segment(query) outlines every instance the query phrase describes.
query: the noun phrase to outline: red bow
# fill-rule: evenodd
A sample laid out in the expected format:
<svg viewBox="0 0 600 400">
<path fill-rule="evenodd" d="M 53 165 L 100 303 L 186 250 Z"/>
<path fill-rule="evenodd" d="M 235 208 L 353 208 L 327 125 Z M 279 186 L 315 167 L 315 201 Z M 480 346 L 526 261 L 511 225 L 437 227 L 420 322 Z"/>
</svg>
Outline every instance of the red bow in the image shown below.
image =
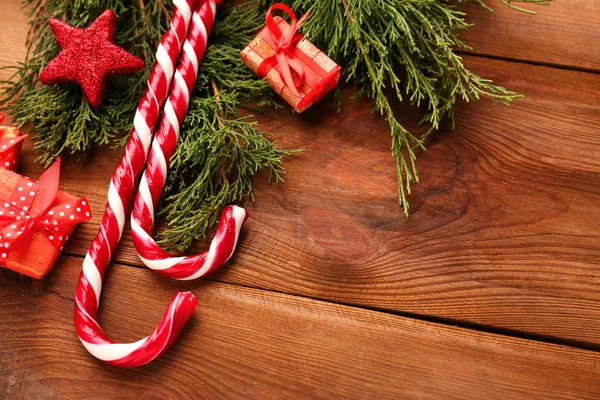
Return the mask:
<svg viewBox="0 0 600 400">
<path fill-rule="evenodd" d="M 36 231 L 40 231 L 58 248 L 67 240 L 59 234 L 72 224 L 88 220 L 90 216 L 89 204 L 84 201 L 54 205 L 57 199 L 60 171 L 60 160 L 57 160 L 40 178 L 37 191 L 33 190 L 34 182 L 23 178 L 23 184 L 18 187 L 17 194 L 23 194 L 19 198 L 23 203 L 12 202 L 0 204 L 0 224 L 7 224 L 0 232 L 0 248 L 4 250 L 9 251 L 22 245 L 28 243 L 27 238 Z M 23 204 L 30 204 L 30 208 L 22 205 Z"/>
<path fill-rule="evenodd" d="M 295 96 L 302 97 L 297 89 L 305 82 L 305 73 L 303 65 L 297 60 L 292 51 L 297 44 L 302 38 L 298 33 L 298 29 L 309 15 L 308 12 L 297 21 L 294 12 L 284 4 L 278 3 L 271 6 L 266 15 L 266 24 L 268 31 L 275 43 L 274 54 L 264 59 L 256 73 L 263 78 L 276 63 L 279 67 L 279 72 L 282 79 L 290 90 Z M 285 12 L 291 19 L 291 25 L 287 35 L 283 34 L 272 14 L 273 10 L 280 10 Z M 292 69 L 298 76 L 299 80 L 295 83 L 292 75 Z"/>
</svg>

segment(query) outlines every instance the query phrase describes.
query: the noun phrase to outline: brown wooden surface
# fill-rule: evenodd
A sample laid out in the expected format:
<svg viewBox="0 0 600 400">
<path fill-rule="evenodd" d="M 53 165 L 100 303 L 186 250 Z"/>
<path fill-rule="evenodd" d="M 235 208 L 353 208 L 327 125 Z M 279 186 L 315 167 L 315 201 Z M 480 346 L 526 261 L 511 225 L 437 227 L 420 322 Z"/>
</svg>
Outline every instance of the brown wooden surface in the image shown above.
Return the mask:
<svg viewBox="0 0 600 400">
<path fill-rule="evenodd" d="M 548 8 L 536 7 L 537 17 L 522 15 L 495 3 L 494 15 L 465 6 L 477 28 L 464 36 L 482 56 L 465 55 L 469 68 L 526 96 L 508 108 L 487 100 L 457 107 L 457 129 L 440 131 L 419 159 L 422 182 L 413 188 L 411 218 L 403 218 L 396 202 L 394 168 L 389 152 L 389 134 L 386 122 L 371 114 L 369 101 L 346 102 L 341 115 L 325 105 L 296 116 L 285 110 L 262 117 L 261 124 L 286 148 L 306 147 L 305 153 L 288 158 L 286 183 L 271 186 L 261 174 L 256 181 L 256 203 L 245 203 L 252 215 L 242 234 L 238 252 L 224 268 L 203 281 L 183 284 L 159 278 L 140 266 L 126 231 L 105 287 L 100 313 L 103 326 L 116 340 L 135 340 L 150 332 L 174 290 L 187 288 L 200 297 L 200 307 L 178 344 L 160 360 L 136 371 L 123 372 L 93 360 L 78 343 L 71 321 L 74 289 L 82 258 L 98 228 L 110 175 L 122 152 L 103 148 L 83 163 L 69 158 L 63 163 L 61 189 L 89 198 L 95 218 L 77 229 L 54 271 L 41 283 L 0 271 L 0 372 L 0 398 L 81 398 L 84 386 L 100 397 L 153 397 L 462 398 L 597 398 L 600 393 L 600 208 L 600 146 L 599 142 L 600 102 L 599 48 L 591 39 L 598 38 L 600 1 L 558 0 Z M 1 65 L 13 64 L 23 57 L 26 21 L 16 0 L 0 0 Z M 20 172 L 37 178 L 42 171 L 28 143 L 21 157 Z M 407 125 L 414 126 L 417 112 L 399 104 L 398 111 Z M 527 61 L 538 65 L 493 59 L 488 56 Z"/>
<path fill-rule="evenodd" d="M 596 71 L 600 70 L 600 14 L 598 0 L 553 0 L 550 7 L 542 7 L 524 3 L 513 3 L 536 12 L 535 16 L 517 12 L 503 5 L 498 1 L 484 1 L 495 10 L 491 13 L 472 2 L 459 7 L 468 13 L 467 20 L 475 26 L 460 36 L 473 48 L 473 52 L 478 54 L 537 63 L 554 65 L 564 67 Z"/>
<path fill-rule="evenodd" d="M 193 290 L 199 296 L 199 308 L 177 342 L 165 356 L 145 367 L 135 370 L 122 370 L 98 363 L 79 345 L 71 320 L 74 293 L 81 259 L 63 256 L 52 274 L 41 284 L 34 284 L 11 273 L 0 273 L 0 321 L 10 321 L 9 329 L 0 329 L 0 368 L 5 364 L 7 373 L 0 375 L 0 393 L 13 397 L 30 398 L 204 398 L 369 398 L 520 399 L 533 394 L 545 399 L 591 398 L 600 392 L 598 376 L 599 353 L 468 330 L 298 297 L 214 282 L 179 283 L 162 279 L 143 270 L 113 264 L 100 311 L 103 327 L 118 340 L 135 340 L 152 330 L 173 292 L 182 289 Z M 142 303 L 140 289 L 146 294 Z"/>
<path fill-rule="evenodd" d="M 411 199 L 413 207 L 410 219 L 402 217 L 397 205 L 394 170 L 385 122 L 371 115 L 369 101 L 347 103 L 343 114 L 334 114 L 331 109 L 313 110 L 300 117 L 283 111 L 263 121 L 283 146 L 307 148 L 305 153 L 288 159 L 286 184 L 269 186 L 263 176 L 257 179 L 256 204 L 247 204 L 251 215 L 233 265 L 213 275 L 210 279 L 355 305 L 451 319 L 600 345 L 600 288 L 598 284 L 600 243 L 600 168 L 597 124 L 600 111 L 600 79 L 595 74 L 519 64 L 508 69 L 503 61 L 467 57 L 472 68 L 527 96 L 508 108 L 487 100 L 459 107 L 456 131 L 442 131 L 419 160 L 423 184 L 417 185 Z M 97 229 L 112 169 L 122 154 L 107 151 L 97 154 L 82 168 L 64 169 L 61 183 L 68 191 L 88 197 L 96 211 L 94 221 L 79 228 L 65 251 L 83 257 Z M 113 260 L 141 266 L 130 240 L 124 240 Z M 38 177 L 42 167 L 33 163 L 33 155 L 23 163 L 22 172 Z"/>
</svg>

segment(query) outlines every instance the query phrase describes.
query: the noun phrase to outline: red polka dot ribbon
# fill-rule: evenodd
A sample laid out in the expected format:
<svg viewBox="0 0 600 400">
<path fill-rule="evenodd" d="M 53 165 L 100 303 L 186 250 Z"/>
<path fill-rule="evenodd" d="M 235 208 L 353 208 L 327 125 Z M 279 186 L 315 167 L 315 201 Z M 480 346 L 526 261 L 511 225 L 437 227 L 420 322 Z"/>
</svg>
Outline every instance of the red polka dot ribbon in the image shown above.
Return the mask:
<svg viewBox="0 0 600 400">
<path fill-rule="evenodd" d="M 38 232 L 45 236 L 54 247 L 61 249 L 68 238 L 67 234 L 74 224 L 91 219 L 89 203 L 84 199 L 61 196 L 58 187 L 60 172 L 60 160 L 57 160 L 40 178 L 39 183 L 25 177 L 19 176 L 15 184 L 10 200 L 0 203 L 0 264 L 7 258 L 9 252 L 27 245 L 32 234 Z"/>
</svg>

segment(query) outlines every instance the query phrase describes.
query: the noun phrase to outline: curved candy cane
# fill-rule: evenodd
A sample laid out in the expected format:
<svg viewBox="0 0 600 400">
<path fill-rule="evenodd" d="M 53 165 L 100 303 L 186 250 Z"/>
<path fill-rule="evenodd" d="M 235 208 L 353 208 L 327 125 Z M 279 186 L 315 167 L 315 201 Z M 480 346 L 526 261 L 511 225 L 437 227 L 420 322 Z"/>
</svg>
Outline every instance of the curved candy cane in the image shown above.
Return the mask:
<svg viewBox="0 0 600 400">
<path fill-rule="evenodd" d="M 204 54 L 209 33 L 215 18 L 216 4 L 214 0 L 200 0 L 193 18 L 188 37 L 184 46 L 171 91 L 165 106 L 160 125 L 152 144 L 146 169 L 142 177 L 131 217 L 132 237 L 141 260 L 150 268 L 162 275 L 183 280 L 188 280 L 200 277 L 218 268 L 228 260 L 234 252 L 242 225 L 247 217 L 246 210 L 237 206 L 229 206 L 224 209 L 216 234 L 209 249 L 200 254 L 186 257 L 173 257 L 159 247 L 151 236 L 154 224 L 154 214 L 164 187 L 170 160 L 177 146 L 178 134 L 189 104 L 189 98 L 196 80 L 199 62 Z"/>
<path fill-rule="evenodd" d="M 155 126 L 170 88 L 175 65 L 186 37 L 196 0 L 173 0 L 174 12 L 169 28 L 161 40 L 156 53 L 156 61 L 152 68 L 146 90 L 138 105 L 131 134 L 125 148 L 125 152 L 112 177 L 108 192 L 108 201 L 99 231 L 91 245 L 85 258 L 76 293 L 74 319 L 77 332 L 82 343 L 91 354 L 107 363 L 123 367 L 135 367 L 149 362 L 160 355 L 174 342 L 182 328 L 193 312 L 197 303 L 196 298 L 190 293 L 177 293 L 172 299 L 160 323 L 152 335 L 133 343 L 121 344 L 113 342 L 104 333 L 97 322 L 97 314 L 104 275 L 112 254 L 120 239 L 124 228 L 126 207 L 133 194 L 134 184 L 146 161 Z"/>
</svg>

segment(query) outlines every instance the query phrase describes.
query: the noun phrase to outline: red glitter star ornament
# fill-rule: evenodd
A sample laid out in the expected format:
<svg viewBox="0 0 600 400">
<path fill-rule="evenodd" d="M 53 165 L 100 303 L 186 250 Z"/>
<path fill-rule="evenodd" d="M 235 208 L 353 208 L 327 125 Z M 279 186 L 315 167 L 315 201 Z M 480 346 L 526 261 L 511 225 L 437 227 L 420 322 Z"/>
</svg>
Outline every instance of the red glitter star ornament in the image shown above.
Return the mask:
<svg viewBox="0 0 600 400">
<path fill-rule="evenodd" d="M 57 41 L 62 49 L 58 56 L 47 65 L 40 75 L 40 81 L 45 84 L 60 84 L 70 82 L 77 82 L 81 87 L 84 95 L 92 107 L 99 108 L 104 97 L 108 76 L 136 72 L 144 68 L 144 62 L 113 43 L 116 29 L 116 14 L 111 10 L 107 10 L 100 15 L 88 28 L 82 29 L 71 26 L 60 20 L 53 18 L 49 20 L 49 24 L 53 30 Z"/>
</svg>

